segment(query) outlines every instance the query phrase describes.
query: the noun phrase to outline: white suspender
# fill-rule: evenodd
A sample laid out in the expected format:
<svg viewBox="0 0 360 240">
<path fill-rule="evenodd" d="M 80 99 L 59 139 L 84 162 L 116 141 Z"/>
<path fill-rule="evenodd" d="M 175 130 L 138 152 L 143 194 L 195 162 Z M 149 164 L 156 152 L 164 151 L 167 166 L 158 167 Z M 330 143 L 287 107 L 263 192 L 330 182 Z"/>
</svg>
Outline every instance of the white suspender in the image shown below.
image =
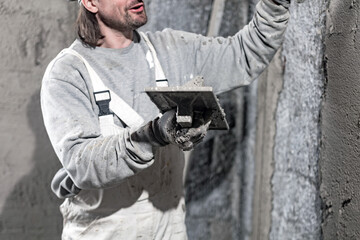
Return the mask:
<svg viewBox="0 0 360 240">
<path fill-rule="evenodd" d="M 111 90 L 105 86 L 103 82 L 95 71 L 86 60 L 85 58 L 76 51 L 68 48 L 69 49 L 65 49 L 60 53 L 68 53 L 73 55 L 79 58 L 83 62 L 87 69 L 90 76 L 93 88 L 95 101 L 98 105 L 100 110 L 99 117 L 100 126 L 102 135 L 106 136 L 114 134 L 114 131 L 110 128 L 113 124 L 112 116 L 109 109 L 113 111 L 126 125 L 133 129 L 143 125 L 144 121 L 142 117 L 122 99 Z M 153 46 L 148 38 L 144 33 L 140 32 L 149 48 L 154 62 L 155 68 L 155 78 L 157 87 L 167 87 L 168 83 L 163 70 L 159 61 L 155 50 Z"/>
<path fill-rule="evenodd" d="M 166 77 L 159 61 L 157 57 L 157 54 L 152 44 L 144 32 L 140 32 L 141 35 L 145 41 L 149 48 L 150 52 L 151 52 L 155 67 L 155 72 L 156 86 L 159 87 L 168 87 L 168 81 Z"/>
<path fill-rule="evenodd" d="M 95 100 L 98 103 L 102 101 L 109 101 L 109 108 L 128 126 L 132 128 L 141 126 L 144 122 L 143 118 L 132 108 L 122 99 L 118 96 L 111 90 L 106 87 L 100 78 L 95 71 L 90 65 L 79 53 L 72 49 L 65 49 L 64 52 L 69 53 L 79 58 L 85 65 L 89 73 L 92 82 L 94 93 Z M 106 112 L 102 114 L 106 115 Z"/>
</svg>

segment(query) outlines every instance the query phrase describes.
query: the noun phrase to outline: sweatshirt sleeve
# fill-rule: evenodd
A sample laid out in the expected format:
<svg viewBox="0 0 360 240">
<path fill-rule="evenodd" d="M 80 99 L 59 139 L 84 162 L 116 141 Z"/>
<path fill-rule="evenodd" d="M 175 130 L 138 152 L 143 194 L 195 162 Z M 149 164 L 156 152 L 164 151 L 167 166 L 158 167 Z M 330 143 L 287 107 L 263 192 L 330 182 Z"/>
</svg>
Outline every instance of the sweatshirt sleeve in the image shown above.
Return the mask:
<svg viewBox="0 0 360 240">
<path fill-rule="evenodd" d="M 85 68 L 82 63 L 76 63 L 73 56 L 63 56 L 50 64 L 43 78 L 41 92 L 41 105 L 44 122 L 49 137 L 54 149 L 64 168 L 55 177 L 52 183 L 52 187 L 55 193 L 59 196 L 69 194 L 69 189 L 93 189 L 111 187 L 117 185 L 123 180 L 152 165 L 154 156 L 152 150 L 152 145 L 144 141 L 133 141 L 130 136 L 130 130 L 123 127 L 119 134 L 106 137 L 101 136 L 97 113 L 93 109 L 89 91 L 84 80 L 84 75 L 87 71 L 80 71 L 81 68 Z"/>
<path fill-rule="evenodd" d="M 167 30 L 162 33 L 171 41 L 168 42 L 159 35 L 159 39 L 154 39 L 154 44 L 158 44 L 160 59 L 164 51 L 160 45 L 165 45 L 169 56 L 167 59 L 162 59 L 165 63 L 172 59 L 177 59 L 170 65 L 168 65 L 169 76 L 180 76 L 181 78 L 190 80 L 193 77 L 198 75 L 203 76 L 207 86 L 212 86 L 216 94 L 230 90 L 234 88 L 250 84 L 253 80 L 257 78 L 267 66 L 281 45 L 289 17 L 289 13 L 287 9 L 281 6 L 276 5 L 268 0 L 262 0 L 257 4 L 255 13 L 252 20 L 246 26 L 233 36 L 225 38 L 223 37 L 207 37 L 191 33 L 179 31 Z M 182 68 L 181 73 L 178 68 Z"/>
</svg>

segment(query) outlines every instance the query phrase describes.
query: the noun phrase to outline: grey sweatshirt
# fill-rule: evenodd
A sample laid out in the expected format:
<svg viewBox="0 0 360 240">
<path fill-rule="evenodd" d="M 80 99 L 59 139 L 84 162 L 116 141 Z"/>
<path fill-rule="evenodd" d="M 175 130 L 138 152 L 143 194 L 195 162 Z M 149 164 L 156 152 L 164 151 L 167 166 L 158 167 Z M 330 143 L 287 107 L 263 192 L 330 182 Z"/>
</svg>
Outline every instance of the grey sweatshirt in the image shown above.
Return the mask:
<svg viewBox="0 0 360 240">
<path fill-rule="evenodd" d="M 129 128 L 114 115 L 115 123 L 124 128 L 120 134 L 107 137 L 101 136 L 98 117 L 99 110 L 93 99 L 93 92 L 89 75 L 83 63 L 77 57 L 67 54 L 56 59 L 49 66 L 43 78 L 41 93 L 41 103 L 44 121 L 50 140 L 63 167 L 53 179 L 52 188 L 58 197 L 68 197 L 78 193 L 80 189 L 94 189 L 114 187 L 124 180 L 147 168 L 154 163 L 154 155 L 153 148 L 150 143 L 133 141 L 130 137 Z M 285 8 L 276 5 L 267 0 L 263 0 L 257 5 L 255 15 L 251 22 L 234 36 L 226 38 L 219 37 L 211 38 L 191 33 L 166 29 L 160 32 L 146 33 L 153 45 L 169 82 L 169 86 L 180 86 L 199 74 L 204 77 L 206 86 L 212 86 L 216 94 L 249 84 L 265 69 L 282 42 L 283 35 L 290 15 Z M 155 86 L 155 77 L 154 68 L 147 60 L 148 46 L 136 31 L 133 43 L 125 49 L 91 48 L 86 47 L 77 39 L 70 47 L 82 55 L 91 65 L 106 85 L 125 101 L 147 121 L 154 119 L 159 113 L 144 91 L 145 87 Z"/>
</svg>

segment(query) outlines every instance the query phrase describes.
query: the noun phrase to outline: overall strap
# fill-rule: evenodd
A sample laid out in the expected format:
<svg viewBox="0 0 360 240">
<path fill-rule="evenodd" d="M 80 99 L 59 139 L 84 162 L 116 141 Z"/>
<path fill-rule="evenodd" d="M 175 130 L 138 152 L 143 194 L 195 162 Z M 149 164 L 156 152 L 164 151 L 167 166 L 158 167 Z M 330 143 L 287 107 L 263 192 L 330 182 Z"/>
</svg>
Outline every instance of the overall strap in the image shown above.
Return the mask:
<svg viewBox="0 0 360 240">
<path fill-rule="evenodd" d="M 111 90 L 105 86 L 105 85 L 93 68 L 90 65 L 83 56 L 82 56 L 76 51 L 72 49 L 67 48 L 62 51 L 62 53 L 68 53 L 73 55 L 79 58 L 83 62 L 87 69 L 89 73 L 91 80 L 93 88 L 95 100 L 98 105 L 100 110 L 99 117 L 109 115 L 110 113 L 109 109 L 115 113 L 125 124 L 131 128 L 136 128 L 143 125 L 144 121 L 142 117 L 131 107 L 127 103 Z"/>
<path fill-rule="evenodd" d="M 165 75 L 157 56 L 157 54 L 154 47 L 145 33 L 141 32 L 139 32 L 145 41 L 145 42 L 149 48 L 150 52 L 151 52 L 155 67 L 155 72 L 156 86 L 159 87 L 168 87 L 168 81 Z"/>
</svg>

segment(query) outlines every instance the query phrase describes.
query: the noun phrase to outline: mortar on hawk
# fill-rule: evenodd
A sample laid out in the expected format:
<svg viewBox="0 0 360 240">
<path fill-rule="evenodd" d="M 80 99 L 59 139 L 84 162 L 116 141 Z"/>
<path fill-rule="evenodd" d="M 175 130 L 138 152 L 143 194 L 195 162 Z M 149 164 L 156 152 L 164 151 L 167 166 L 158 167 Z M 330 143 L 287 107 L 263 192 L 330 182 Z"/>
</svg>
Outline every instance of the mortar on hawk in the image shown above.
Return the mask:
<svg viewBox="0 0 360 240">
<path fill-rule="evenodd" d="M 212 87 L 203 86 L 204 84 L 204 80 L 201 76 L 197 76 L 186 84 L 182 86 L 170 87 L 150 87 L 145 89 L 145 91 L 162 113 L 172 109 L 177 109 L 177 115 L 176 119 L 178 124 L 182 127 L 187 128 L 192 127 L 193 123 L 199 118 L 205 118 L 211 120 L 209 129 L 228 130 L 229 127 L 225 117 L 225 113 L 220 104 L 218 99 L 213 92 Z"/>
</svg>

